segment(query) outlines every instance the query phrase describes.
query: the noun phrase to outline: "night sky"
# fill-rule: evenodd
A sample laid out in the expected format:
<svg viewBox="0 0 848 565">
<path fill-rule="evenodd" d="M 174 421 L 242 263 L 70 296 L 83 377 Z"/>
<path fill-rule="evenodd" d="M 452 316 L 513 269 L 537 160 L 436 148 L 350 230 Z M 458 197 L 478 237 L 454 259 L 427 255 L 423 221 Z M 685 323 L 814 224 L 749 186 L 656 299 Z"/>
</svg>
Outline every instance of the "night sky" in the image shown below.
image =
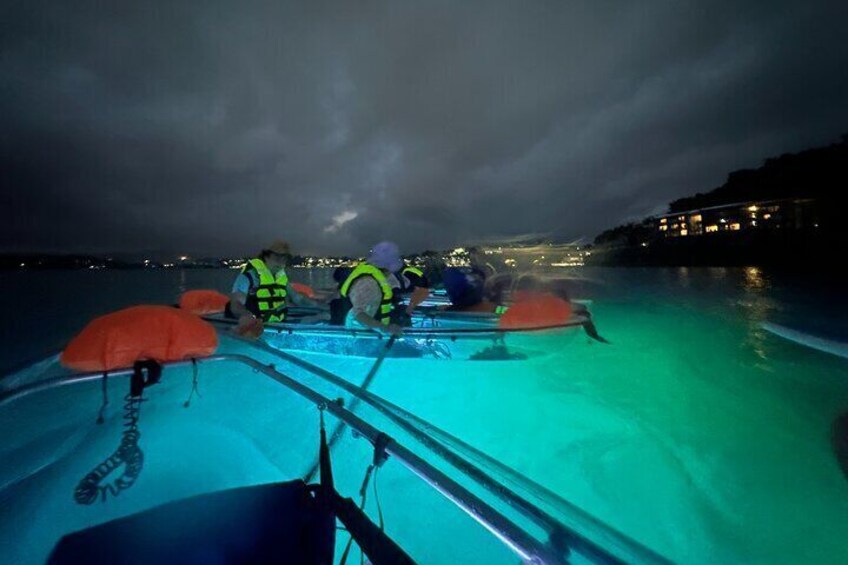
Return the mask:
<svg viewBox="0 0 848 565">
<path fill-rule="evenodd" d="M 561 240 L 592 238 L 603 229 L 662 210 L 669 200 L 719 186 L 732 169 L 759 166 L 764 158 L 836 141 L 848 128 L 848 1 L 587 1 L 443 2 L 181 1 L 109 2 L 27 0 L 3 2 L 0 42 L 0 168 L 2 173 L 0 251 L 91 252 L 168 252 L 227 255 L 252 252 L 275 238 L 288 238 L 299 252 L 362 254 L 378 239 L 394 239 L 408 252 L 521 234 L 544 233 Z"/>
</svg>

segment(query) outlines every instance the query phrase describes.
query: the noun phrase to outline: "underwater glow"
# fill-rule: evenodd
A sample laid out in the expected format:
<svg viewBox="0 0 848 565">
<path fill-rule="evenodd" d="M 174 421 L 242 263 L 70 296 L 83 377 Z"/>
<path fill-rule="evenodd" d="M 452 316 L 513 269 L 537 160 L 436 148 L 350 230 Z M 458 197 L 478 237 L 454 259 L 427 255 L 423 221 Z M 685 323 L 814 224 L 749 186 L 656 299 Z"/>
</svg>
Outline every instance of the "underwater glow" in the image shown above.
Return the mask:
<svg viewBox="0 0 848 565">
<path fill-rule="evenodd" d="M 668 269 L 584 270 L 586 291 L 599 331 L 613 343 L 606 346 L 579 335 L 540 335 L 520 346 L 533 354 L 518 362 L 406 357 L 387 359 L 369 390 L 440 427 L 522 473 L 598 519 L 677 563 L 765 562 L 811 562 L 837 565 L 848 561 L 848 485 L 830 435 L 848 408 L 848 366 L 843 358 L 801 346 L 762 329 L 769 320 L 839 341 L 845 297 L 820 285 L 778 277 L 764 269 Z M 98 382 L 78 391 L 67 387 L 36 402 L 34 397 L 0 411 L 0 426 L 16 431 L 0 440 L 0 491 L 10 511 L 0 512 L 0 552 L 22 563 L 40 563 L 59 532 L 140 509 L 161 501 L 198 492 L 297 476 L 315 460 L 316 411 L 250 375 L 222 369 L 201 372 L 197 396 L 183 409 L 191 388 L 191 372 L 185 369 L 150 390 L 151 400 L 142 405 L 139 426 L 146 465 L 136 484 L 116 498 L 84 509 L 73 506 L 73 488 L 84 474 L 114 450 L 120 439 L 121 387 L 111 387 L 105 426 L 94 423 L 101 400 Z M 515 555 L 445 500 L 391 461 L 380 471 L 379 488 L 388 530 L 417 560 L 434 563 L 476 562 L 514 563 Z M 147 281 L 132 287 L 137 294 L 159 288 L 164 302 L 175 287 L 224 289 L 232 273 L 171 272 L 149 273 L 86 272 L 68 274 L 62 287 L 82 301 L 68 306 L 86 318 L 110 305 L 84 302 L 87 288 L 130 289 L 120 281 Z M 355 497 L 371 454 L 364 442 L 346 435 L 334 451 L 339 491 Z M 358 384 L 374 359 L 311 352 L 302 356 Z M 265 355 L 261 359 L 335 398 L 339 391 Z M 50 336 L 44 321 L 60 309 L 44 294 L 46 312 L 30 330 L 23 320 L 19 332 Z M 105 297 L 117 305 L 143 300 L 142 295 Z M 69 334 L 78 328 L 58 318 L 54 326 Z M 356 413 L 386 423 L 364 405 Z M 316 275 L 303 282 L 320 287 L 322 279 Z M 407 439 L 402 432 L 386 424 L 388 433 Z M 31 372 L 50 371 L 49 361 Z M 370 493 L 367 512 L 376 511 Z"/>
</svg>

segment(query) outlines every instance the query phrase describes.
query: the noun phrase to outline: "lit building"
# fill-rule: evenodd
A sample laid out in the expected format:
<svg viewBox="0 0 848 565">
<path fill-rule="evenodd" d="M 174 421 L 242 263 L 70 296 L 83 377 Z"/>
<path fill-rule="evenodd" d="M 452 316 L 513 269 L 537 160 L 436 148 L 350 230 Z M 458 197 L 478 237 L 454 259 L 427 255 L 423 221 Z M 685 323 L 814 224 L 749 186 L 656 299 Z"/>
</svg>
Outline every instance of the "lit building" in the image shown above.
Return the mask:
<svg viewBox="0 0 848 565">
<path fill-rule="evenodd" d="M 656 236 L 665 238 L 698 236 L 734 232 L 749 232 L 753 230 L 771 231 L 778 230 L 799 230 L 814 229 L 818 227 L 818 216 L 814 199 L 784 199 L 730 204 L 668 214 L 651 218 L 649 222 Z"/>
</svg>

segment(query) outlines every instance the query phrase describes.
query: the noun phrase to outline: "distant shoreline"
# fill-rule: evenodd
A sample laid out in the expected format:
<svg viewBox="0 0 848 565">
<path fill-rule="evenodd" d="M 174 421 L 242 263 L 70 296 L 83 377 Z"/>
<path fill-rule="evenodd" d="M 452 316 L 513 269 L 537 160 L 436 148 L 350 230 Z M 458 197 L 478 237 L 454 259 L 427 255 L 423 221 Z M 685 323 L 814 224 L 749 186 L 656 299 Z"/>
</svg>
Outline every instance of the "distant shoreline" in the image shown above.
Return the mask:
<svg viewBox="0 0 848 565">
<path fill-rule="evenodd" d="M 585 268 L 603 268 L 626 269 L 652 268 L 661 269 L 691 268 L 698 269 L 725 268 L 734 269 L 757 268 L 789 272 L 827 273 L 836 272 L 841 273 L 843 269 L 834 264 L 814 263 L 806 263 L 791 264 L 787 263 L 747 261 L 729 262 L 694 261 L 684 262 L 660 262 L 647 259 L 633 259 L 613 262 L 601 260 L 588 262 L 583 265 L 561 269 L 547 268 L 542 270 L 546 272 L 561 272 L 565 278 L 570 271 Z M 83 267 L 43 264 L 37 266 L 17 267 L 0 265 L 0 273 L 53 272 L 57 271 L 78 272 L 103 271 L 136 271 L 153 272 L 172 271 L 231 270 L 235 271 L 239 267 L 206 265 L 177 265 L 169 267 L 154 267 L 139 265 L 125 266 Z M 325 266 L 294 265 L 289 268 L 298 270 L 313 269 L 331 269 L 335 267 Z M 528 271 L 514 270 L 515 273 L 534 272 L 540 270 L 536 268 Z M 513 271 L 502 270 L 497 272 L 504 273 Z"/>
</svg>

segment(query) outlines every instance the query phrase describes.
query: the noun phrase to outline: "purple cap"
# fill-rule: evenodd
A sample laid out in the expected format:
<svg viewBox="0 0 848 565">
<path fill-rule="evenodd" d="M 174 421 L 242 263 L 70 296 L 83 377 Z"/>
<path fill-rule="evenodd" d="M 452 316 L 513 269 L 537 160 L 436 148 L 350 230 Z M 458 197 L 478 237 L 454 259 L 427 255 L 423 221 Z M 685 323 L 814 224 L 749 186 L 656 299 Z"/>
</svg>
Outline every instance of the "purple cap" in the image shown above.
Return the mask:
<svg viewBox="0 0 848 565">
<path fill-rule="evenodd" d="M 371 250 L 367 261 L 374 266 L 382 269 L 386 269 L 392 272 L 399 271 L 403 265 L 398 246 L 392 242 L 384 241 L 375 245 Z"/>
</svg>

